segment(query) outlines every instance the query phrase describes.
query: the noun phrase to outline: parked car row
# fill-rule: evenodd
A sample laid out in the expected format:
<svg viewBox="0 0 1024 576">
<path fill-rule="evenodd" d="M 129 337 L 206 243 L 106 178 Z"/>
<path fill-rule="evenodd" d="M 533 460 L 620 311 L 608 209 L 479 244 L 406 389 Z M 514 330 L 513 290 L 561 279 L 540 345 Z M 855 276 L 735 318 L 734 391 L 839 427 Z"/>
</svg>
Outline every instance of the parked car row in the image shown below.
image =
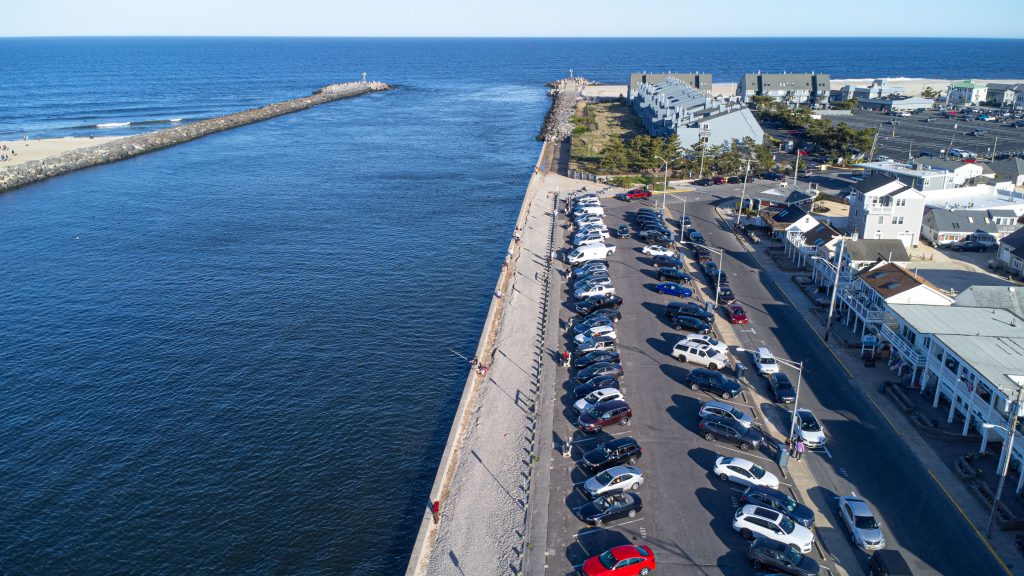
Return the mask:
<svg viewBox="0 0 1024 576">
<path fill-rule="evenodd" d="M 573 217 L 574 232 L 571 237 L 573 248 L 567 259 L 571 266 L 569 281 L 574 301 L 570 306 L 578 315 L 570 321 L 567 336 L 573 353 L 569 365 L 573 401 L 570 414 L 578 431 L 587 435 L 600 433 L 607 426 L 628 424 L 633 415 L 620 384 L 624 373 L 616 347 L 617 337 L 615 326 L 622 317 L 618 309 L 624 300 L 615 294 L 609 271 L 607 257 L 616 249 L 605 242 L 609 237 L 629 238 L 629 228 L 623 225 L 609 231 L 603 221 L 603 210 L 596 194 L 583 194 L 574 198 L 567 210 Z M 586 524 L 599 527 L 612 520 L 635 517 L 643 508 L 643 502 L 637 491 L 644 483 L 644 473 L 635 465 L 643 454 L 639 442 L 628 436 L 608 440 L 585 452 L 577 465 L 588 477 L 576 488 L 586 499 L 585 503 L 573 509 L 576 517 Z M 586 560 L 579 570 L 586 575 L 646 575 L 657 566 L 653 552 L 648 546 L 625 545 L 611 548 Z M 624 201 L 649 197 L 650 192 L 634 190 L 617 196 Z M 651 230 L 649 247 L 655 251 L 660 244 L 652 240 L 662 240 Z"/>
</svg>

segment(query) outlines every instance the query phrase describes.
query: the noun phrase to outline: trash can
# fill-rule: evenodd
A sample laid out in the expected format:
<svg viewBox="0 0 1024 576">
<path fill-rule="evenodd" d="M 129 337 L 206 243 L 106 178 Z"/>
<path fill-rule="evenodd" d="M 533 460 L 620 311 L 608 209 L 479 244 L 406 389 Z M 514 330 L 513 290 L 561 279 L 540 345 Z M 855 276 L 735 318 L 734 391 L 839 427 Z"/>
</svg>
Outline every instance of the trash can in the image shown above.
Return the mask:
<svg viewBox="0 0 1024 576">
<path fill-rule="evenodd" d="M 711 314 L 715 313 L 714 312 L 715 303 L 709 300 L 705 302 L 705 308 L 707 313 Z"/>
</svg>

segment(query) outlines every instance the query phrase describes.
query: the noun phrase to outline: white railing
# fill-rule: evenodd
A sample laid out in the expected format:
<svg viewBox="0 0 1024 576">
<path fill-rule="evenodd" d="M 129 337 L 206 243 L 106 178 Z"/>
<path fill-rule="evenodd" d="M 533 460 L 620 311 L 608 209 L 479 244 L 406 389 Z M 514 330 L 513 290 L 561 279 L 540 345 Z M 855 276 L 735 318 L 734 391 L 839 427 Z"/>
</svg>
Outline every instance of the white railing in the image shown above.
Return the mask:
<svg viewBox="0 0 1024 576">
<path fill-rule="evenodd" d="M 933 355 L 929 355 L 927 362 L 928 367 L 939 374 L 939 385 L 946 388 L 948 394 L 956 393 L 962 399 L 966 399 L 966 409 L 972 414 L 987 423 L 991 423 L 1006 427 L 1008 426 L 1008 419 L 1006 415 L 989 405 L 989 402 L 974 393 L 976 387 L 961 379 L 937 359 Z"/>
<path fill-rule="evenodd" d="M 916 368 L 921 367 L 925 365 L 925 359 L 913 343 L 912 344 L 901 335 L 887 325 L 882 324 L 880 331 L 881 336 L 893 346 L 900 354 L 905 361 Z"/>
<path fill-rule="evenodd" d="M 867 301 L 868 297 L 866 292 L 862 291 L 853 291 L 847 290 L 842 296 L 849 306 L 860 319 L 866 323 L 879 323 L 883 318 L 883 310 L 879 307 L 871 306 Z"/>
</svg>

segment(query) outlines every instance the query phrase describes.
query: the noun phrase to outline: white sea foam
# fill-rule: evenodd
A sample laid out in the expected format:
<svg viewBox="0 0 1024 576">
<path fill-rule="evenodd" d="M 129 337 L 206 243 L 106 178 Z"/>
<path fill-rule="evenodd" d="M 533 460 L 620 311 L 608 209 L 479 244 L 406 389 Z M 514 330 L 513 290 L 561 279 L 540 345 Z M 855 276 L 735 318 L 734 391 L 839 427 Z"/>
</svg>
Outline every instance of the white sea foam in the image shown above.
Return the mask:
<svg viewBox="0 0 1024 576">
<path fill-rule="evenodd" d="M 128 122 L 112 122 L 108 123 L 101 123 L 96 125 L 97 128 L 109 128 L 129 126 L 132 123 Z"/>
</svg>

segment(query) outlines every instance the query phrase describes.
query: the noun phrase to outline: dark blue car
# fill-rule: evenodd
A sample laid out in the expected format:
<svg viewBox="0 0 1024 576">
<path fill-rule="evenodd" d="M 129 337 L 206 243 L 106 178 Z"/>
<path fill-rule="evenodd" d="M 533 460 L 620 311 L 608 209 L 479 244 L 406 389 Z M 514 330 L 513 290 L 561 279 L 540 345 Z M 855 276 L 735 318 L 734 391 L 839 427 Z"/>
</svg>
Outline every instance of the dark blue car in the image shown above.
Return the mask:
<svg viewBox="0 0 1024 576">
<path fill-rule="evenodd" d="M 655 291 L 662 294 L 687 298 L 692 297 L 693 293 L 692 289 L 683 286 L 674 282 L 664 282 L 658 284 L 654 287 Z"/>
</svg>

